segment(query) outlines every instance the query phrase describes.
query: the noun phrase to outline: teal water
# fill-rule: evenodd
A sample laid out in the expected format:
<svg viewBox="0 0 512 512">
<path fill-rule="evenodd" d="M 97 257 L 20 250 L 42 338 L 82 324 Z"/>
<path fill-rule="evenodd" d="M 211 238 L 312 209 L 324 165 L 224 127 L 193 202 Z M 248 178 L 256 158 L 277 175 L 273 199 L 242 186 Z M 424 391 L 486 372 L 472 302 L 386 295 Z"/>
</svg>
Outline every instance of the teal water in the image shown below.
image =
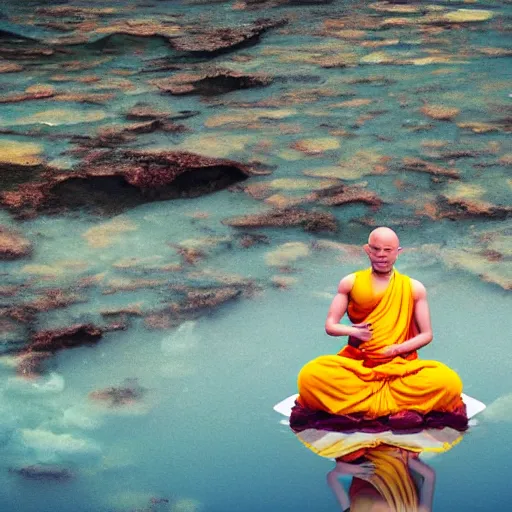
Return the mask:
<svg viewBox="0 0 512 512">
<path fill-rule="evenodd" d="M 437 2 L 441 15 L 464 9 L 486 11 L 490 20 L 449 25 L 438 23 L 382 24 L 394 16 L 419 21 L 431 4 L 408 3 L 412 12 L 394 15 L 389 4 L 336 1 L 326 6 L 213 2 L 54 2 L 86 9 L 67 16 L 36 11 L 44 2 L 4 2 L 0 29 L 36 39 L 33 46 L 52 44 L 61 51 L 52 56 L 18 60 L 20 71 L 0 74 L 0 95 L 5 98 L 35 85 L 50 85 L 59 93 L 112 93 L 110 100 L 96 103 L 51 99 L 0 104 L 1 147 L 37 156 L 44 162 L 71 171 L 80 163 L 75 136 L 94 136 L 107 128 L 127 126 L 126 112 L 142 102 L 161 112 L 197 111 L 197 115 L 181 121 L 187 132 L 138 134 L 123 148 L 180 150 L 264 165 L 273 173 L 244 181 L 243 187 L 264 187 L 260 198 L 235 188 L 196 198 L 147 203 L 107 218 L 80 210 L 22 220 L 1 209 L 0 225 L 17 231 L 33 244 L 32 256 L 0 264 L 1 285 L 15 288 L 15 294 L 2 294 L 2 308 L 22 307 L 55 288 L 74 296 L 69 305 L 37 312 L 30 328 L 42 331 L 82 323 L 126 322 L 125 329 L 106 333 L 97 345 L 57 353 L 41 376 L 30 381 L 16 375 L 16 348 L 27 342 L 31 331 L 22 323 L 8 323 L 1 339 L 0 379 L 0 511 L 156 511 L 189 512 L 332 511 L 338 507 L 324 480 L 333 464 L 312 454 L 299 443 L 271 407 L 294 391 L 299 368 L 316 355 L 338 351 L 340 342 L 324 334 L 323 323 L 339 278 L 367 264 L 360 250 L 373 224 L 394 226 L 405 250 L 396 267 L 424 283 L 429 292 L 435 338 L 420 356 L 445 362 L 462 375 L 466 393 L 489 405 L 459 446 L 428 461 L 437 473 L 434 511 L 462 510 L 480 512 L 508 510 L 512 495 L 508 482 L 512 409 L 510 291 L 512 279 L 509 220 L 485 217 L 442 219 L 435 203 L 441 195 L 505 208 L 510 205 L 510 5 L 499 2 Z M 161 38 L 117 35 L 105 42 L 99 29 L 126 20 L 156 20 L 188 30 L 200 24 L 239 26 L 267 16 L 289 18 L 288 26 L 268 31 L 257 44 L 212 58 L 183 56 Z M 223 221 L 235 216 L 262 212 L 338 182 L 375 192 L 385 202 L 379 210 L 358 203 L 332 207 L 314 203 L 306 206 L 334 214 L 339 224 L 338 233 L 307 233 L 298 228 L 257 228 L 264 241 L 245 248 L 240 239 L 248 230 L 229 227 Z M 150 70 L 158 58 L 196 68 L 207 64 L 249 73 L 267 73 L 273 80 L 269 86 L 210 96 L 161 94 L 152 81 L 178 72 Z M 176 287 L 244 286 L 250 281 L 253 291 L 177 325 L 149 320 L 176 300 Z M 139 401 L 110 408 L 90 398 L 91 392 L 135 382 L 142 389 Z M 64 481 L 26 479 L 15 470 L 37 464 L 68 469 L 74 476 Z M 407 156 L 458 172 L 461 179 L 439 178 L 403 166 Z M 427 105 L 457 109 L 450 119 L 435 119 L 420 110 Z M 199 249 L 202 256 L 193 264 L 184 264 L 178 248 Z M 50 22 L 57 20 L 75 25 L 75 31 L 58 31 Z M 24 176 L 2 181 L 2 186 L 13 190 Z M 346 66 L 325 67 L 328 59 L 341 59 Z M 88 43 L 65 42 L 69 36 L 84 36 Z M 297 142 L 313 149 L 312 154 L 298 149 Z"/>
</svg>

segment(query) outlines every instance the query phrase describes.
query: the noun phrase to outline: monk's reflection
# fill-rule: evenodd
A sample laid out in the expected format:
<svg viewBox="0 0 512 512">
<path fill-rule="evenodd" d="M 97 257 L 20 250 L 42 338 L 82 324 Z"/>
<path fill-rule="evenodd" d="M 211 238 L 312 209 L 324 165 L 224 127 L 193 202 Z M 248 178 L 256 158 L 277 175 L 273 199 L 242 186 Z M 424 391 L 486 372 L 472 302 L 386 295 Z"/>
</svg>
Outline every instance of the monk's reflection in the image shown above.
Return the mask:
<svg viewBox="0 0 512 512">
<path fill-rule="evenodd" d="M 328 473 L 327 480 L 337 499 L 342 511 L 359 512 L 430 512 L 432 508 L 435 480 L 435 473 L 433 469 L 418 458 L 418 453 L 395 447 L 382 445 L 375 448 L 367 449 L 360 453 L 336 459 L 336 467 Z M 347 491 L 339 480 L 342 475 L 351 475 L 352 479 Z"/>
</svg>

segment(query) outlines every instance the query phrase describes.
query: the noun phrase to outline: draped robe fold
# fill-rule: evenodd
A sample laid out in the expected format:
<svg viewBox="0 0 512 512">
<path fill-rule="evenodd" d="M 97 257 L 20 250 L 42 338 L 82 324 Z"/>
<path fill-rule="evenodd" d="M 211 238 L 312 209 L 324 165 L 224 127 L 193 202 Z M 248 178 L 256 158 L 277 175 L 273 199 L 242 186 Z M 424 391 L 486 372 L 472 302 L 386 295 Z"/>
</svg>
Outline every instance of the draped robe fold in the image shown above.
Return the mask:
<svg viewBox="0 0 512 512">
<path fill-rule="evenodd" d="M 395 512 L 417 512 L 419 503 L 418 490 L 409 470 L 406 451 L 390 447 L 382 446 L 368 451 L 365 456 L 366 460 L 372 463 L 375 468 L 374 474 L 369 477 L 368 481 L 354 477 L 349 492 L 351 503 L 350 510 L 354 512 L 359 511 L 363 512 L 371 509 L 371 505 L 375 500 L 365 498 L 368 492 L 372 495 L 372 489 L 388 505 L 389 509 Z"/>
<path fill-rule="evenodd" d="M 461 399 L 462 383 L 457 373 L 442 363 L 430 360 L 419 360 L 416 351 L 386 359 L 378 355 L 377 351 L 394 344 L 400 344 L 412 338 L 417 332 L 414 316 L 414 304 L 411 279 L 395 270 L 385 291 L 379 295 L 372 291 L 371 268 L 356 272 L 355 283 L 350 294 L 347 312 L 352 323 L 370 322 L 373 328 L 372 339 L 363 343 L 357 348 L 348 344 L 337 355 L 323 355 L 306 364 L 299 373 L 298 380 L 299 396 L 296 403 L 307 409 L 323 411 L 336 415 L 363 414 L 366 419 L 378 418 L 404 411 L 414 411 L 422 415 L 434 411 L 451 413 L 464 407 Z"/>
</svg>

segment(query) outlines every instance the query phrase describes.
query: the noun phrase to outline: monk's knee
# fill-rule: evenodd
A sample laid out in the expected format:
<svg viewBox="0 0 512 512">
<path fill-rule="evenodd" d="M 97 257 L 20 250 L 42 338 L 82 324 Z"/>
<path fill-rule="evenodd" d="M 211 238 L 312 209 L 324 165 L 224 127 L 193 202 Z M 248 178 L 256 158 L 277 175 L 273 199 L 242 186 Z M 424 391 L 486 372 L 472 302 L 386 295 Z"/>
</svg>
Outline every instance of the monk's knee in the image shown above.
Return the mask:
<svg viewBox="0 0 512 512">
<path fill-rule="evenodd" d="M 320 367 L 315 359 L 305 364 L 299 372 L 297 381 L 299 394 L 303 394 L 303 391 L 311 388 L 313 383 L 317 380 L 320 372 Z"/>
<path fill-rule="evenodd" d="M 440 387 L 445 390 L 446 394 L 448 394 L 454 397 L 460 397 L 463 389 L 463 384 L 461 379 L 455 371 L 444 365 L 443 366 L 442 377 L 440 380 Z"/>
<path fill-rule="evenodd" d="M 333 356 L 327 355 L 322 355 L 310 361 L 303 366 L 299 373 L 297 382 L 298 384 L 299 393 L 302 394 L 300 389 L 308 389 L 315 388 L 325 382 L 329 368 L 332 364 L 331 360 Z"/>
</svg>

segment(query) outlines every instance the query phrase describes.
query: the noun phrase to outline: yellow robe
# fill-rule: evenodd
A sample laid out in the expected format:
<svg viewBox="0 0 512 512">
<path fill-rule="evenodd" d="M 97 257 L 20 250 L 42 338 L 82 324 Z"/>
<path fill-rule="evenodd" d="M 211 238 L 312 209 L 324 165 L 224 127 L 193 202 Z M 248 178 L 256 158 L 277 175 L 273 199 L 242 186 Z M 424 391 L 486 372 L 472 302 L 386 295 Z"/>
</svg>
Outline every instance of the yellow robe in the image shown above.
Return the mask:
<svg viewBox="0 0 512 512">
<path fill-rule="evenodd" d="M 395 270 L 385 291 L 379 295 L 373 294 L 370 268 L 356 273 L 354 285 L 350 294 L 347 312 L 352 323 L 369 322 L 373 328 L 372 340 L 363 343 L 357 348 L 347 345 L 336 355 L 323 355 L 306 364 L 298 375 L 299 402 L 304 406 L 314 410 L 321 410 L 340 415 L 359 413 L 370 419 L 384 416 L 407 410 L 425 414 L 431 411 L 452 412 L 461 406 L 462 383 L 458 375 L 444 364 L 436 361 L 418 359 L 416 352 L 385 359 L 374 352 L 393 344 L 399 344 L 412 338 L 417 331 L 413 316 L 414 304 L 410 278 Z"/>
<path fill-rule="evenodd" d="M 368 461 L 374 464 L 375 470 L 374 474 L 369 478 L 368 482 L 354 479 L 349 492 L 351 501 L 350 510 L 354 512 L 359 511 L 363 512 L 370 510 L 372 505 L 376 500 L 371 498 L 372 492 L 368 494 L 364 491 L 369 488 L 374 490 L 393 512 L 418 512 L 418 492 L 408 467 L 407 454 L 404 450 L 399 450 L 383 446 L 368 452 L 365 456 Z"/>
</svg>

